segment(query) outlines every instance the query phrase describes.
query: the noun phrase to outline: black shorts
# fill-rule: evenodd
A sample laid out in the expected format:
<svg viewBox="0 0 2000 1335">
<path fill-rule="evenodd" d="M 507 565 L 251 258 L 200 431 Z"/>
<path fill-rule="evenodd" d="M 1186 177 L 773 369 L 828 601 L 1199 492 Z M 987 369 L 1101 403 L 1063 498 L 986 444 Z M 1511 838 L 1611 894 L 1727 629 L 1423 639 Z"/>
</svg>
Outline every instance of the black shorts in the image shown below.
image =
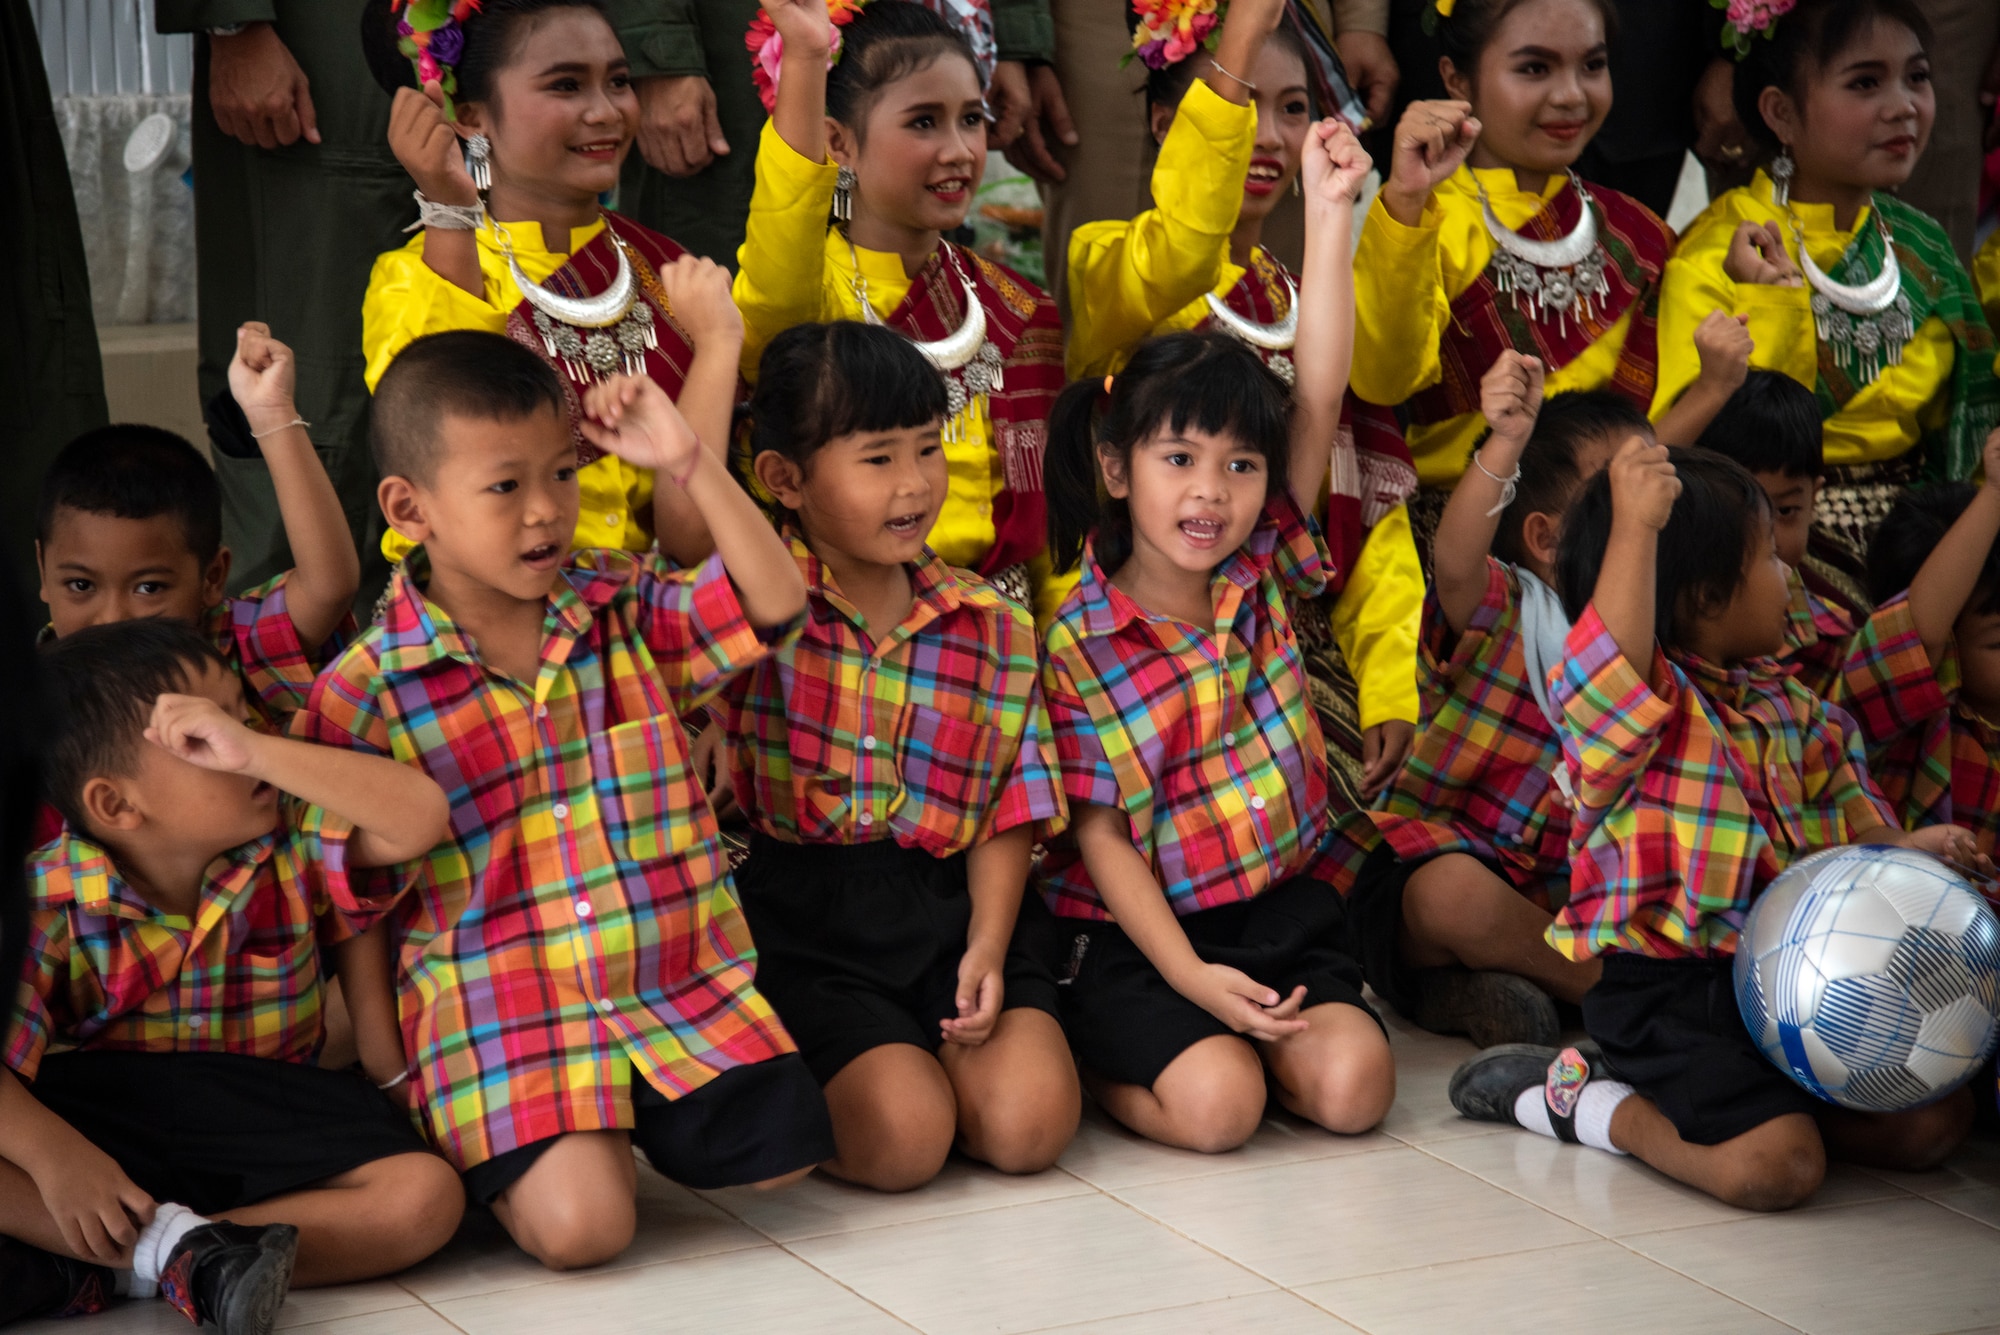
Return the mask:
<svg viewBox="0 0 2000 1335">
<path fill-rule="evenodd" d="M 215 1053 L 152 1053 L 81 1051 L 45 1057 L 31 1088 L 37 1100 L 113 1159 L 133 1182 L 156 1200 L 180 1203 L 202 1215 L 212 1215 L 312 1186 L 363 1165 L 399 1155 L 430 1152 L 407 1114 L 360 1074 L 276 1060 Z"/>
<path fill-rule="evenodd" d="M 1386 842 L 1371 851 L 1359 870 L 1345 905 L 1343 948 L 1360 966 L 1369 987 L 1400 1014 L 1413 1016 L 1417 1004 L 1419 975 L 1424 972 L 1408 963 L 1401 953 L 1403 895 L 1409 879 L 1417 870 L 1438 858 L 1461 855 L 1472 857 L 1511 885 L 1511 879 L 1498 863 L 1470 853 L 1445 852 L 1409 859 L 1400 858 Z"/>
<path fill-rule="evenodd" d="M 736 887 L 757 952 L 756 985 L 779 1016 L 822 1085 L 862 1053 L 887 1044 L 907 1043 L 935 1053 L 943 1042 L 940 1023 L 957 1015 L 956 992 L 971 919 L 965 854 L 942 859 L 886 841 L 855 845 L 798 845 L 753 835 L 750 856 L 735 873 Z M 1038 896 L 1025 894 L 1004 965 L 1003 1009 L 1034 1008 L 1055 1016 L 1059 1005 L 1049 963 L 1054 922 Z"/>
<path fill-rule="evenodd" d="M 1735 996 L 1731 957 L 1662 960 L 1627 952 L 1605 954 L 1602 978 L 1581 1000 L 1585 1029 L 1603 1050 L 1610 1073 L 1653 1101 L 1687 1143 L 1717 1145 L 1789 1113 L 1818 1114 L 1829 1110 L 1764 1057 L 1744 1026 Z"/>
<path fill-rule="evenodd" d="M 635 1067 L 631 1075 L 635 1125 L 628 1134 L 660 1174 L 691 1189 L 708 1190 L 767 1181 L 830 1159 L 835 1152 L 830 1119 L 820 1088 L 796 1053 L 732 1068 L 679 1098 L 669 1099 L 652 1086 Z M 521 1179 L 561 1137 L 555 1135 L 520 1146 L 466 1169 L 462 1176 L 469 1199 L 486 1206 Z"/>
<path fill-rule="evenodd" d="M 1091 919 L 1055 919 L 1062 942 L 1062 1018 L 1080 1064 L 1103 1079 L 1150 1088 L 1171 1062 L 1198 1041 L 1234 1032 L 1211 1014 L 1177 992 L 1117 925 Z M 1303 1007 L 1337 1002 L 1352 1005 L 1380 1020 L 1362 998 L 1363 971 L 1341 948 L 1344 912 L 1339 891 L 1322 882 L 1296 876 L 1252 899 L 1183 915 L 1178 921 L 1200 959 L 1233 967 L 1285 996 L 1301 984 L 1307 989 Z"/>
</svg>

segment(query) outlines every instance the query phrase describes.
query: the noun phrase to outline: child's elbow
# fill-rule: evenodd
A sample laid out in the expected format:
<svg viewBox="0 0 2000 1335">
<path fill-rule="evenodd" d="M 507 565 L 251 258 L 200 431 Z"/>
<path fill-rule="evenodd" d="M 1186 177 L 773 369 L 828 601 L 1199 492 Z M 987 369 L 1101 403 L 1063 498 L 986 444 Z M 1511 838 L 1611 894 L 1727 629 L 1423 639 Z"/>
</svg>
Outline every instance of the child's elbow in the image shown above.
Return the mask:
<svg viewBox="0 0 2000 1335">
<path fill-rule="evenodd" d="M 425 777 L 422 801 L 417 807 L 422 819 L 413 821 L 413 846 L 403 860 L 423 855 L 444 841 L 449 834 L 451 811 L 449 801 L 443 789 L 434 781 Z"/>
</svg>

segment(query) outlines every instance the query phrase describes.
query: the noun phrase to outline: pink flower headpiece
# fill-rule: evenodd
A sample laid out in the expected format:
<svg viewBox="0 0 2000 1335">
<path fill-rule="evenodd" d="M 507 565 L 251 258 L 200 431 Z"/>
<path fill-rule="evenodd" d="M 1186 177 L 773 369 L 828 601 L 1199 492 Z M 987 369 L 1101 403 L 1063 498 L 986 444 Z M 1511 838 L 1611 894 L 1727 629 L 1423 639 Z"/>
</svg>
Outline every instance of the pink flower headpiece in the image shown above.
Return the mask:
<svg viewBox="0 0 2000 1335">
<path fill-rule="evenodd" d="M 761 7 L 745 34 L 745 45 L 753 60 L 752 78 L 766 113 L 774 113 L 783 53 L 783 38 L 766 12 Z M 868 0 L 827 0 L 831 25 L 828 69 L 839 61 L 842 48 L 841 29 L 856 18 Z"/>
<path fill-rule="evenodd" d="M 1712 7 L 1725 10 L 1725 22 L 1721 36 L 1723 46 L 1740 62 L 1749 52 L 1753 41 L 1758 37 L 1770 39 L 1779 20 L 1796 7 L 1798 0 L 1709 0 Z"/>
<path fill-rule="evenodd" d="M 1165 69 L 1186 59 L 1199 48 L 1212 47 L 1217 39 L 1217 30 L 1226 11 L 1226 0 L 1132 0 L 1132 9 L 1137 21 L 1132 38 L 1132 48 L 1122 63 L 1128 63 L 1135 57 L 1151 69 Z"/>
<path fill-rule="evenodd" d="M 445 116 L 455 119 L 454 97 L 457 91 L 454 67 L 462 57 L 465 37 L 464 24 L 482 9 L 483 0 L 391 0 L 391 13 L 401 13 L 397 23 L 398 50 L 411 61 L 420 84 L 438 82 L 445 96 Z"/>
</svg>

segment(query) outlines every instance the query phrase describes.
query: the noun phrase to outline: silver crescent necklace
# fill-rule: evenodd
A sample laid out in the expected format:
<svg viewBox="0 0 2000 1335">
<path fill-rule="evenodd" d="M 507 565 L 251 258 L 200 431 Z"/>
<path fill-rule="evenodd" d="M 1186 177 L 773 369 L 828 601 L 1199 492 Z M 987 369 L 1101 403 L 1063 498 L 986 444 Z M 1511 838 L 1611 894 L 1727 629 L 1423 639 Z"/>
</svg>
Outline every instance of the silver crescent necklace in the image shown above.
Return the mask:
<svg viewBox="0 0 2000 1335">
<path fill-rule="evenodd" d="M 492 225 L 512 277 L 532 311 L 532 321 L 550 357 L 560 361 L 573 379 L 585 382 L 599 381 L 617 372 L 640 374 L 644 369 L 646 352 L 658 347 L 653 311 L 647 303 L 638 299 L 636 278 L 623 241 L 605 221 L 617 262 L 613 281 L 602 293 L 580 298 L 561 295 L 533 281 L 522 268 L 505 225 L 496 221 Z"/>
<path fill-rule="evenodd" d="M 1787 203 L 1786 208 L 1805 280 L 1812 291 L 1810 302 L 1818 338 L 1832 347 L 1836 363 L 1866 385 L 1878 377 L 1885 365 L 1900 365 L 1902 350 L 1915 333 L 1913 310 L 1901 287 L 1901 272 L 1891 234 L 1878 209 L 1873 211 L 1873 222 L 1884 243 L 1884 258 L 1877 275 L 1863 283 L 1851 285 L 1832 279 L 1815 262 L 1807 249 L 1802 223 Z"/>
<path fill-rule="evenodd" d="M 955 441 L 963 434 L 956 422 L 966 409 L 990 393 L 1004 389 L 1002 354 L 988 338 L 988 326 L 983 304 L 950 243 L 942 243 L 946 262 L 959 282 L 965 313 L 958 329 L 940 340 L 910 340 L 939 374 L 947 394 L 946 438 Z M 842 229 L 850 250 L 852 273 L 850 283 L 866 323 L 884 327 L 885 322 L 874 312 L 854 242 Z"/>
<path fill-rule="evenodd" d="M 1491 263 L 1496 291 L 1513 295 L 1515 306 L 1540 323 L 1553 316 L 1561 329 L 1573 315 L 1581 320 L 1595 321 L 1599 303 L 1611 292 L 1604 273 L 1606 258 L 1599 242 L 1592 195 L 1572 170 L 1567 177 L 1580 202 L 1579 218 L 1568 235 L 1549 241 L 1529 239 L 1500 221 L 1476 172 L 1471 173 L 1481 204 L 1485 229 L 1497 248 Z"/>
<path fill-rule="evenodd" d="M 1296 285 L 1288 273 L 1283 273 L 1287 296 L 1286 314 L 1280 320 L 1267 324 L 1256 321 L 1236 311 L 1212 291 L 1204 295 L 1211 318 L 1224 332 L 1265 354 L 1264 361 L 1288 386 L 1296 382 L 1296 368 L 1289 354 L 1296 343 L 1298 297 Z"/>
</svg>

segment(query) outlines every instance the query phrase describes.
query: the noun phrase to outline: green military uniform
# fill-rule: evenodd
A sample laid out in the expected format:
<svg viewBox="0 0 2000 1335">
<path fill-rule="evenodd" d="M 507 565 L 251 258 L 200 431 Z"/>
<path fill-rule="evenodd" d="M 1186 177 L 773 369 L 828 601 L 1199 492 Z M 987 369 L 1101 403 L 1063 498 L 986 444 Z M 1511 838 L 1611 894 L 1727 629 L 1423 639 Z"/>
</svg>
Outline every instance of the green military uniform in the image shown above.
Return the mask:
<svg viewBox="0 0 2000 1335">
<path fill-rule="evenodd" d="M 298 406 L 340 498 L 364 559 L 363 598 L 369 598 L 385 572 L 378 555 L 381 526 L 366 432 L 368 393 L 364 383 L 360 313 L 376 255 L 404 244 L 403 227 L 416 218 L 411 182 L 387 145 L 390 98 L 371 77 L 358 38 L 365 0 L 157 0 L 160 32 L 195 32 L 238 23 L 269 20 L 308 80 L 322 140 L 267 150 L 243 144 L 219 130 L 208 93 L 208 38 L 197 36 L 192 118 L 200 339 L 200 391 L 204 402 L 224 390 L 239 323 L 261 319 L 296 353 Z M 225 539 L 236 554 L 231 582 L 240 587 L 262 582 L 292 565 L 273 489 L 263 461 L 216 455 L 223 495 Z"/>
<path fill-rule="evenodd" d="M 759 8 L 759 0 L 608 0 L 607 8 L 631 62 L 633 77 L 698 76 L 708 79 L 716 99 L 718 124 L 732 151 L 689 178 L 672 178 L 652 168 L 635 149 L 624 166 L 619 199 L 620 211 L 696 253 L 735 268 L 753 190 L 755 151 L 765 114 L 751 77 L 751 58 L 743 39 Z M 1001 59 L 1046 62 L 1053 54 L 1053 29 L 1046 0 L 992 0 L 996 42 Z"/>
<path fill-rule="evenodd" d="M 0 239 L 0 447 L 5 449 L 4 487 L 0 487 L 0 530 L 7 544 L 6 557 L 15 571 L 32 574 L 34 518 L 39 483 L 48 463 L 69 439 L 108 420 L 84 250 L 71 184 L 36 31 L 26 0 L 0 0 Z"/>
</svg>

